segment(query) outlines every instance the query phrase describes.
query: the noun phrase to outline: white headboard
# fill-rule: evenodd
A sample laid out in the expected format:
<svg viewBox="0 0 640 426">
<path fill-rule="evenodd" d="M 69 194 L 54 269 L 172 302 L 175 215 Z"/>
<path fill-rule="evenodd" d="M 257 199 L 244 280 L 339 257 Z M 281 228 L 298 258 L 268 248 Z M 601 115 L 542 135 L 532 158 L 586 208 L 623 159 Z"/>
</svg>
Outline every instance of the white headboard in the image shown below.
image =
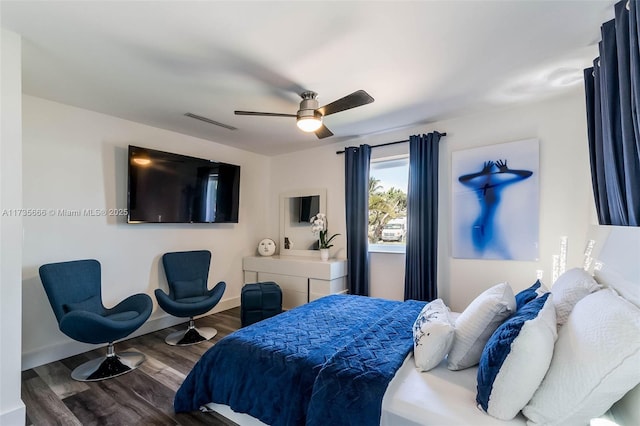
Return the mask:
<svg viewBox="0 0 640 426">
<path fill-rule="evenodd" d="M 600 283 L 613 288 L 622 296 L 630 301 L 640 308 L 640 227 L 632 227 L 596 226 L 591 231 L 589 237 L 593 242 L 592 263 L 587 258 L 585 264 L 589 265 L 596 279 Z M 610 412 L 617 424 L 624 425 L 640 425 L 640 385 L 638 385 L 613 406 Z"/>
<path fill-rule="evenodd" d="M 604 285 L 614 288 L 617 292 L 640 308 L 640 227 L 626 227 L 598 226 L 593 229 L 595 245 L 592 254 L 594 260 L 591 266 L 597 281 Z"/>
</svg>

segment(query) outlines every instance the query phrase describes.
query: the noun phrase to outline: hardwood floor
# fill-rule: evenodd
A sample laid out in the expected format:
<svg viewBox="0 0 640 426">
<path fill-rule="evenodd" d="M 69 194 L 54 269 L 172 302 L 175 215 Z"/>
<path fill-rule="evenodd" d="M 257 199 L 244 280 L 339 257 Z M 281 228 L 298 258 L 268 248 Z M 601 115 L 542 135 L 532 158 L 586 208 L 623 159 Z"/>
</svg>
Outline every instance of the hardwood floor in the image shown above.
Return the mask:
<svg viewBox="0 0 640 426">
<path fill-rule="evenodd" d="M 182 329 L 186 324 L 180 325 L 116 343 L 116 353 L 129 350 L 136 350 L 146 354 L 146 361 L 136 370 L 115 378 L 97 382 L 76 382 L 69 375 L 74 368 L 90 359 L 105 355 L 107 348 L 102 348 L 31 369 L 22 372 L 22 399 L 26 405 L 27 425 L 136 425 L 140 426 L 155 425 L 206 425 L 233 426 L 235 423 L 215 413 L 194 412 L 177 414 L 173 412 L 173 400 L 175 393 L 193 366 L 203 353 L 224 336 L 240 328 L 240 307 L 197 319 L 196 325 L 214 327 L 219 333 L 210 341 L 184 347 L 169 346 L 164 342 L 165 336 L 178 329 Z"/>
</svg>

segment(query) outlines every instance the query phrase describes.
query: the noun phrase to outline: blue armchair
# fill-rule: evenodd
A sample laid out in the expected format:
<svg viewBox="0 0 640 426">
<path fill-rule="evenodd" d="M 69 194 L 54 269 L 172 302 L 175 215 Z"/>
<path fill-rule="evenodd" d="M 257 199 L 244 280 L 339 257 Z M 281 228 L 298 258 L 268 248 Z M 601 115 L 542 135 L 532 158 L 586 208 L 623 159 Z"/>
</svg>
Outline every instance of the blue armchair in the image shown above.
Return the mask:
<svg viewBox="0 0 640 426">
<path fill-rule="evenodd" d="M 189 317 L 189 324 L 187 329 L 177 331 L 169 335 L 165 340 L 168 344 L 181 346 L 195 344 L 213 338 L 217 333 L 217 329 L 208 327 L 195 328 L 194 316 L 204 314 L 213 308 L 220 300 L 226 288 L 226 282 L 219 282 L 214 288 L 207 290 L 207 284 L 211 258 L 211 253 L 205 250 L 195 251 L 175 252 L 163 254 L 162 260 L 169 287 L 169 295 L 160 289 L 155 289 L 155 295 L 160 307 L 168 313 L 177 317 Z"/>
<path fill-rule="evenodd" d="M 150 316 L 153 304 L 151 298 L 145 294 L 137 294 L 129 297 L 110 309 L 104 307 L 101 295 L 101 266 L 99 262 L 91 259 L 47 264 L 40 267 L 39 272 L 44 288 L 59 325 L 59 329 L 67 336 L 78 341 L 91 344 L 108 344 L 106 356 L 86 362 L 74 369 L 71 375 L 73 379 L 80 381 L 96 381 L 118 376 L 136 368 L 146 359 L 143 354 L 136 352 L 124 352 L 116 354 L 114 348 L 114 342 L 126 337 L 139 328 Z"/>
</svg>

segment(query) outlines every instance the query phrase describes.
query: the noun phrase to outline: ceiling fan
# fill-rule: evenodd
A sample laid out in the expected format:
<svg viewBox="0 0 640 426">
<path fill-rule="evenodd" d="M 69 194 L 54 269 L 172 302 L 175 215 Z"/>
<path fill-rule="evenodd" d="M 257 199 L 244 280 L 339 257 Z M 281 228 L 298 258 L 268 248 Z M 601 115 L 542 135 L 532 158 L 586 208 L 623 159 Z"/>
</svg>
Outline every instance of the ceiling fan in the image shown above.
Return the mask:
<svg viewBox="0 0 640 426">
<path fill-rule="evenodd" d="M 312 91 L 306 91 L 300 94 L 302 98 L 299 109 L 296 114 L 273 113 L 267 112 L 241 111 L 235 111 L 235 115 L 271 116 L 269 117 L 295 117 L 297 125 L 300 129 L 306 132 L 315 132 L 316 136 L 321 139 L 334 135 L 323 123 L 323 117 L 357 107 L 372 103 L 375 99 L 363 90 L 359 90 L 328 104 L 322 107 L 318 108 L 317 93 Z"/>
</svg>

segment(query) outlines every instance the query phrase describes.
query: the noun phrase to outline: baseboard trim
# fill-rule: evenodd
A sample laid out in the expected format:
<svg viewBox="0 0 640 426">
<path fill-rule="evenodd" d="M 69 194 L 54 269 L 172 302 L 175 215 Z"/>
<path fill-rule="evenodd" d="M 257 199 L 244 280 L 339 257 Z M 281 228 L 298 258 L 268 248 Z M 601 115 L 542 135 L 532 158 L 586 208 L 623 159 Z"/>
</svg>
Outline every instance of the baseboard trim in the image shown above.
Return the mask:
<svg viewBox="0 0 640 426">
<path fill-rule="evenodd" d="M 21 426 L 25 425 L 26 419 L 26 408 L 23 402 L 20 399 L 20 405 L 8 411 L 0 413 L 0 425 L 13 426 Z"/>
<path fill-rule="evenodd" d="M 22 357 L 22 371 L 82 353 L 106 346 L 107 345 L 92 345 L 79 342 L 69 339 L 65 335 L 65 340 L 49 346 L 36 349 L 29 352 L 23 352 Z M 157 317 L 149 319 L 146 323 L 133 333 L 126 338 L 129 339 L 183 323 L 189 319 L 174 317 L 163 312 Z M 240 297 L 235 297 L 229 299 L 221 300 L 213 310 L 203 316 L 219 312 L 240 306 Z M 115 346 L 117 351 L 119 346 L 118 342 L 123 342 L 127 340 L 117 341 Z M 3 426 L 6 423 L 0 422 Z"/>
</svg>

